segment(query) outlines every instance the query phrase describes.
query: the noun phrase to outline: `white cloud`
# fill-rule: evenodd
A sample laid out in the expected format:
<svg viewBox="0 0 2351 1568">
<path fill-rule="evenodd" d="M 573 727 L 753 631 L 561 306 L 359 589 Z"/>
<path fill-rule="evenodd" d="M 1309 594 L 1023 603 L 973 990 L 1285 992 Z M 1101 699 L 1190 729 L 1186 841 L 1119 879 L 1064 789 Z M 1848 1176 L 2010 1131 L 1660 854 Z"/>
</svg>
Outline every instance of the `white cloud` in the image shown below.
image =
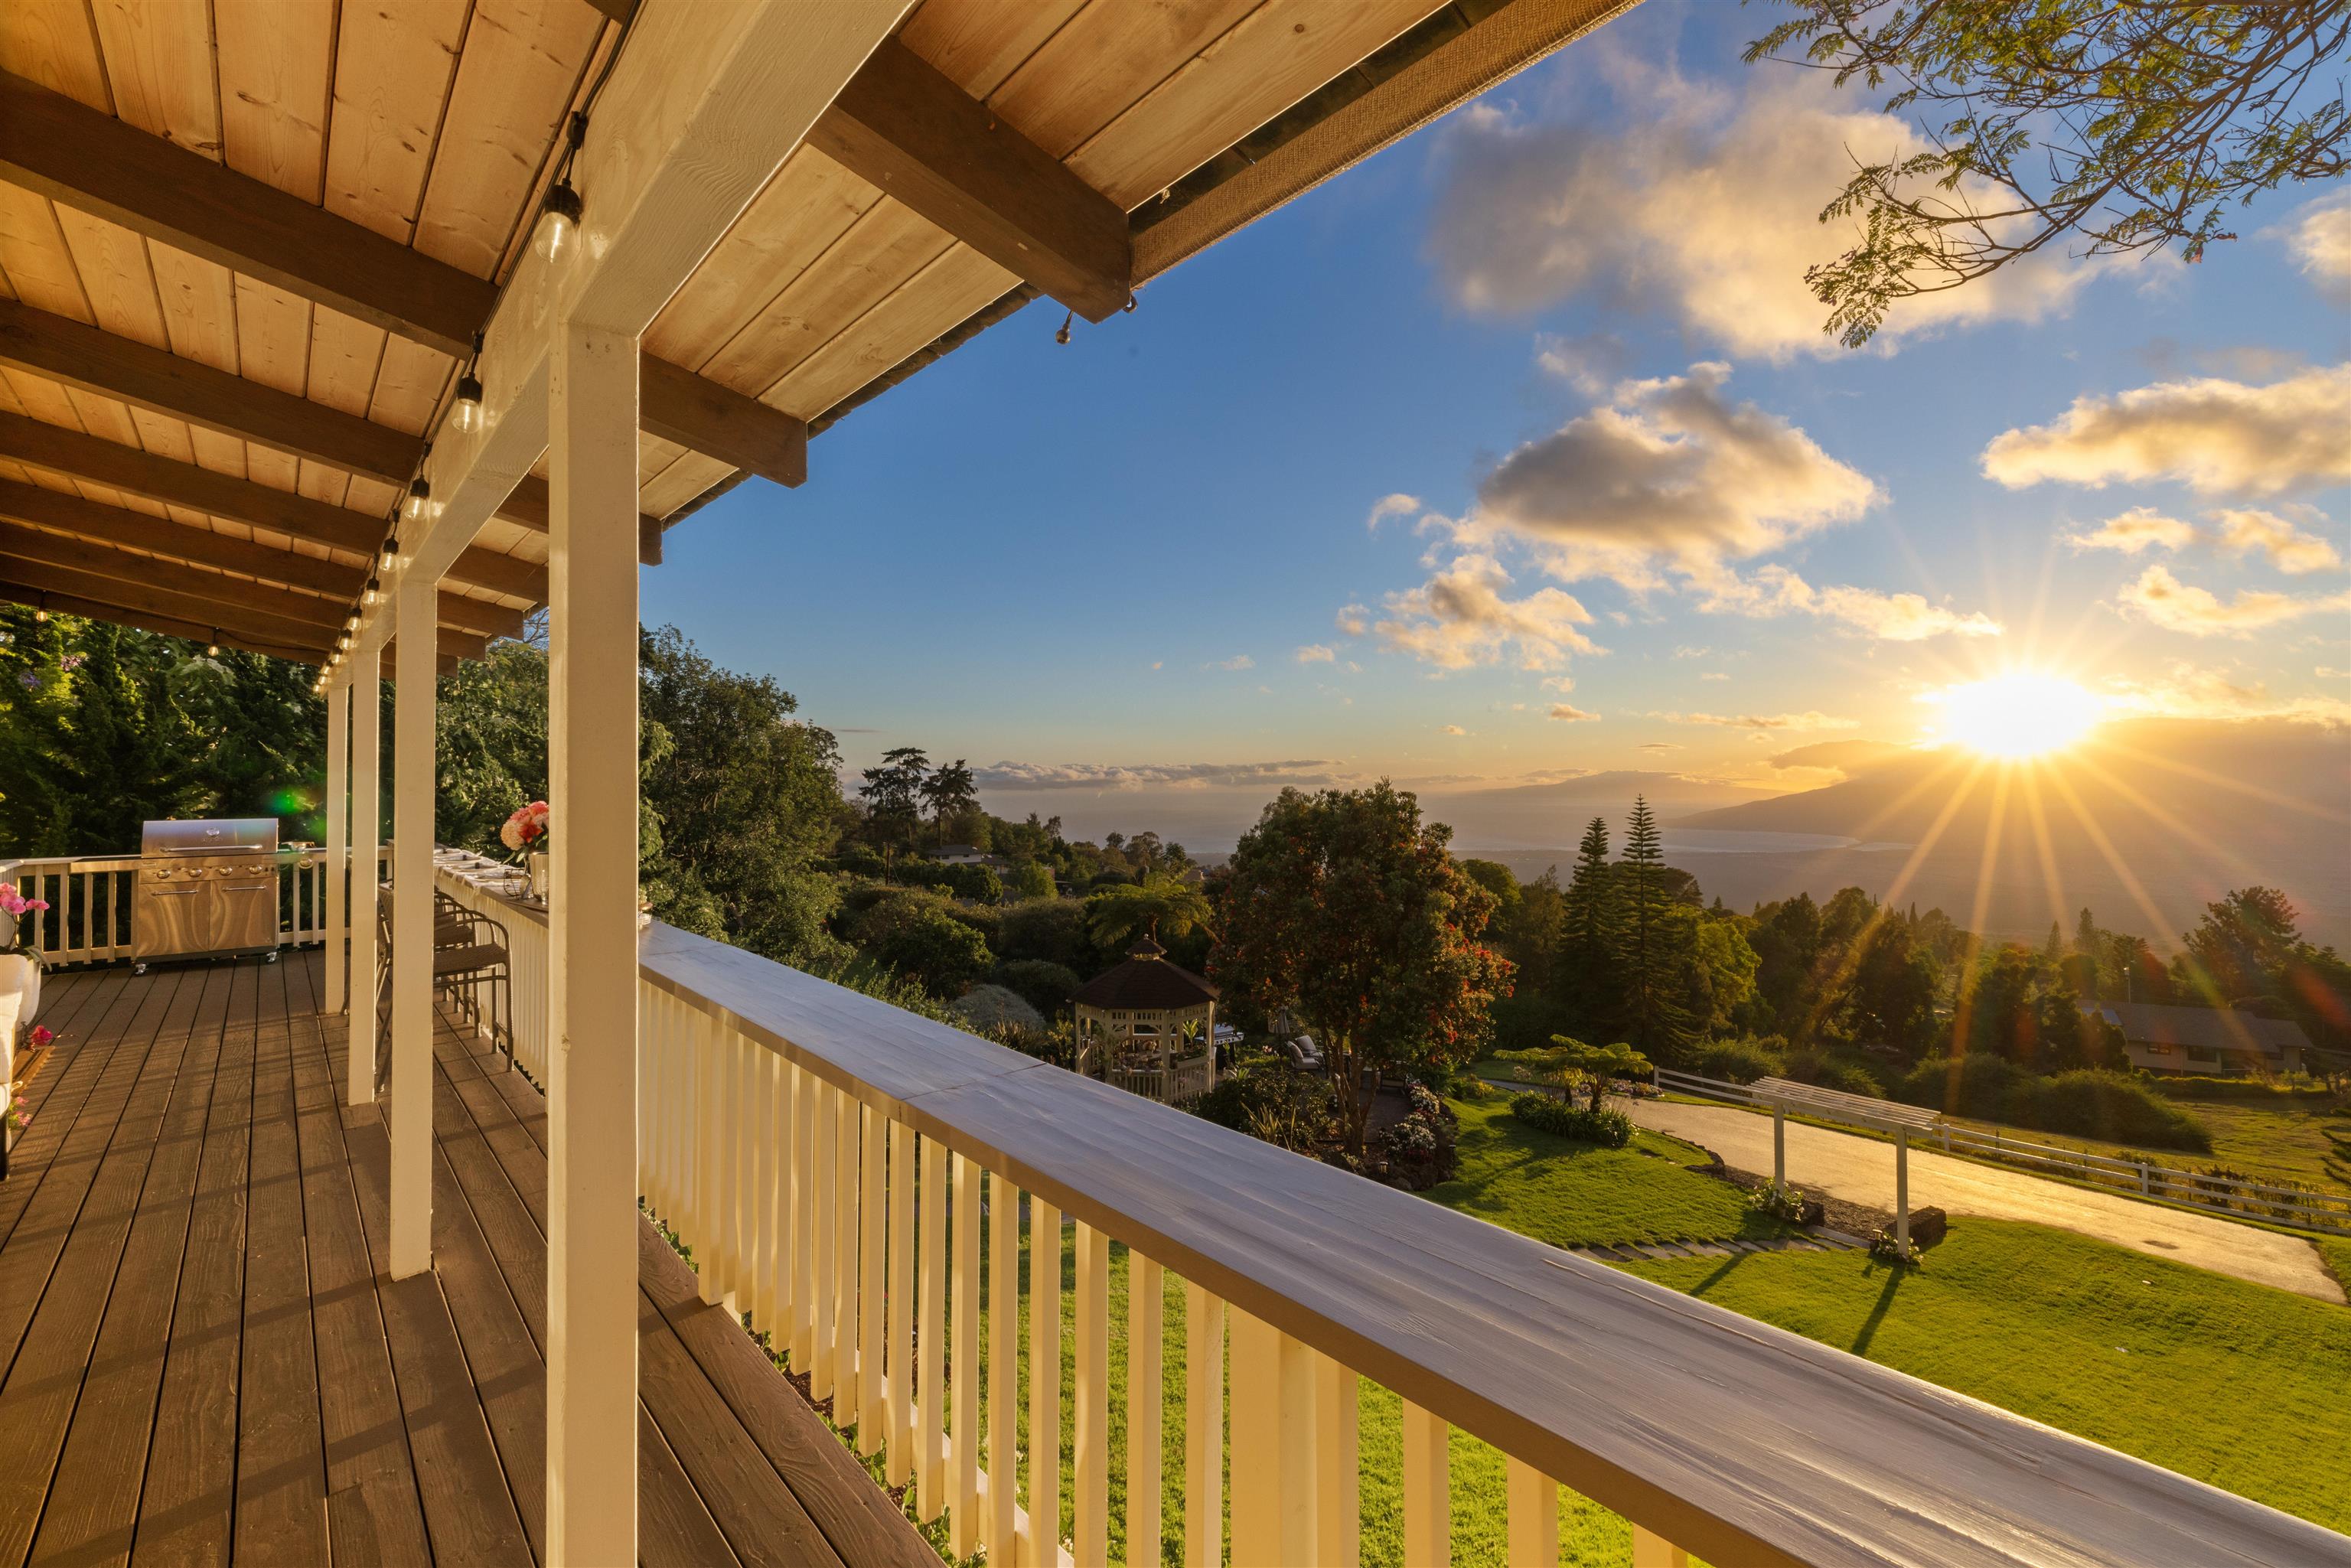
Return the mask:
<svg viewBox="0 0 2351 1568">
<path fill-rule="evenodd" d="M 2013 489 L 2049 480 L 2099 488 L 2112 482 L 2180 481 L 2201 494 L 2276 495 L 2287 490 L 2351 482 L 2351 364 L 2312 370 L 2262 386 L 2215 378 L 2158 383 L 2113 395 L 2079 397 L 2060 419 L 2049 424 L 2009 430 L 1991 442 L 1981 456 L 1987 476 Z"/>
<path fill-rule="evenodd" d="M 1300 646 L 1295 652 L 1295 658 L 1299 664 L 1311 664 L 1315 663 L 1334 664 L 1336 659 L 1335 651 L 1328 645 L 1316 643 Z"/>
<path fill-rule="evenodd" d="M 1223 661 L 1215 662 L 1210 667 L 1230 672 L 1245 671 L 1254 667 L 1255 662 L 1252 656 L 1243 653 Z"/>
<path fill-rule="evenodd" d="M 1742 356 L 1834 355 L 1844 350 L 1823 329 L 1828 312 L 1803 282 L 1808 267 L 1834 259 L 1858 232 L 1852 221 L 1820 222 L 1820 212 L 1849 178 L 1856 160 L 1876 161 L 1927 150 L 1906 120 L 1855 105 L 1824 81 L 1762 78 L 1742 95 L 1705 94 L 1653 75 L 1634 86 L 1641 98 L 1631 123 L 1526 125 L 1487 105 L 1457 115 L 1442 141 L 1446 182 L 1428 245 L 1442 280 L 1456 303 L 1478 313 L 1527 314 L 1575 294 L 1596 294 L 1612 308 L 1656 310 L 1690 334 Z M 2035 319 L 2061 308 L 2095 269 L 2052 254 L 2028 258 L 1966 287 L 1903 300 L 1877 338 L 1880 344 L 1991 319 Z"/>
<path fill-rule="evenodd" d="M 1552 705 L 1549 710 L 1549 716 L 1552 720 L 1572 722 L 1598 720 L 1602 716 L 1595 712 L 1584 710 L 1564 703 Z"/>
<path fill-rule="evenodd" d="M 1728 572 L 1707 585 L 1701 610 L 1768 617 L 1792 612 L 1811 614 L 1838 622 L 1866 636 L 1887 642 L 1917 642 L 1942 635 L 1998 636 L 2004 631 L 2001 623 L 1979 612 L 1959 612 L 1911 592 L 1888 593 L 1846 585 L 1815 588 L 1789 569 L 1767 566 L 1744 580 Z"/>
<path fill-rule="evenodd" d="M 2323 538 L 2300 531 L 2294 523 L 2272 511 L 2250 509 L 2223 509 L 2213 513 L 2220 545 L 2236 555 L 2259 554 L 2278 570 L 2294 576 L 2341 568 L 2344 561 L 2333 545 Z M 2351 443 L 2351 429 L 2345 430 L 2343 439 Z"/>
<path fill-rule="evenodd" d="M 1445 671 L 1495 664 L 1514 649 L 1519 668 L 1538 672 L 1560 667 L 1570 650 L 1592 654 L 1604 652 L 1578 629 L 1593 619 L 1576 598 L 1556 588 L 1544 588 L 1513 601 L 1503 596 L 1511 578 L 1492 556 L 1473 552 L 1460 555 L 1417 588 L 1386 596 L 1384 615 L 1372 626 L 1386 646 L 1409 653 Z"/>
<path fill-rule="evenodd" d="M 2325 298 L 2337 303 L 2351 304 L 2351 193 L 2337 193 L 2309 202 L 2298 209 L 2286 231 L 2287 243 L 2301 268 Z"/>
<path fill-rule="evenodd" d="M 1565 675 L 1545 677 L 1541 684 L 1544 689 L 1565 693 L 1573 692 L 1575 688 L 1575 683 L 1572 676 Z"/>
<path fill-rule="evenodd" d="M 1686 748 L 1678 743 L 1658 741 L 1644 742 L 1636 747 L 1638 750 L 1651 752 L 1660 752 Z"/>
<path fill-rule="evenodd" d="M 1767 731 L 1808 731 L 1858 728 L 1858 721 L 1829 716 L 1815 709 L 1798 714 L 1727 716 L 1704 713 L 1651 712 L 1648 716 L 1671 723 Z"/>
<path fill-rule="evenodd" d="M 1701 362 L 1681 376 L 1625 382 L 1603 404 L 1512 453 L 1480 484 L 1476 512 L 1455 531 L 1471 543 L 1506 530 L 1535 544 L 1552 571 L 1564 580 L 1607 575 L 1637 589 L 1656 587 L 1660 566 L 1700 577 L 1715 573 L 1725 560 L 1750 558 L 1860 515 L 1882 497 L 1869 478 L 1829 455 L 1802 430 L 1750 402 L 1733 405 L 1721 394 L 1729 368 Z"/>
<path fill-rule="evenodd" d="M 2205 588 L 2180 582 L 2166 567 L 2150 564 L 2135 581 L 2124 585 L 2117 597 L 2124 612 L 2167 630 L 2199 637 L 2218 635 L 2246 636 L 2257 630 L 2316 612 L 2351 608 L 2351 592 L 2325 598 L 2300 598 L 2273 591 L 2246 590 L 2225 602 Z"/>
<path fill-rule="evenodd" d="M 2108 682 L 2103 696 L 2110 715 L 2243 721 L 2278 719 L 2331 727 L 2351 726 L 2351 702 L 2329 695 L 2283 698 L 2273 696 L 2262 684 L 2232 681 L 2220 672 L 2180 664 L 2166 677 L 2145 681 L 2118 679 Z"/>
<path fill-rule="evenodd" d="M 2065 542 L 2075 551 L 2101 548 L 2135 555 L 2150 547 L 2168 550 L 2183 549 L 2196 538 L 2196 528 L 2186 522 L 2157 512 L 2153 507 L 2140 505 L 2105 520 L 2092 531 L 2066 536 Z"/>
<path fill-rule="evenodd" d="M 1698 678 L 1705 682 L 1728 682 L 1730 678 L 1728 673 L 1721 672 L 1702 672 Z"/>
<path fill-rule="evenodd" d="M 1346 778 L 1338 762 L 1316 759 L 1241 763 L 1195 763 L 1115 765 L 1083 763 L 1048 764 L 1005 761 L 975 769 L 976 782 L 982 788 L 1000 789 L 1123 789 L 1145 788 L 1277 787 L 1286 784 L 1315 786 L 1337 782 Z"/>
<path fill-rule="evenodd" d="M 1453 737 L 1460 737 L 1467 736 L 1469 732 L 1462 727 L 1455 724 L 1447 724 L 1439 727 L 1439 733 Z"/>
<path fill-rule="evenodd" d="M 1392 517 L 1409 515 L 1419 508 L 1421 504 L 1417 497 L 1399 492 L 1384 496 L 1374 504 L 1366 517 L 1366 528 L 1375 530 L 1383 520 Z"/>
<path fill-rule="evenodd" d="M 1358 637 L 1365 634 L 1369 629 L 1370 612 L 1364 605 L 1352 603 L 1342 608 L 1333 619 L 1337 629 L 1346 635 Z"/>
</svg>

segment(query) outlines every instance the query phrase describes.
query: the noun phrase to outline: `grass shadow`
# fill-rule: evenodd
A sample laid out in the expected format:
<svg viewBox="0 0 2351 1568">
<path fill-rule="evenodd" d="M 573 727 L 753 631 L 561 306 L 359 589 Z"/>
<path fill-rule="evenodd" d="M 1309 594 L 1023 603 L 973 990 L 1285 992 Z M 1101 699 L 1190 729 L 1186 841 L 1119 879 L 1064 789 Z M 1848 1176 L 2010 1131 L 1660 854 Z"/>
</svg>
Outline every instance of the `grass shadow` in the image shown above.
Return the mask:
<svg viewBox="0 0 2351 1568">
<path fill-rule="evenodd" d="M 1878 1295 L 1848 1349 L 1856 1355 L 1865 1355 L 1870 1344 L 1891 1309 L 1908 1270 L 1899 1264 L 1872 1262 L 1865 1271 L 1865 1275 L 1883 1269 L 1886 1277 Z"/>
</svg>

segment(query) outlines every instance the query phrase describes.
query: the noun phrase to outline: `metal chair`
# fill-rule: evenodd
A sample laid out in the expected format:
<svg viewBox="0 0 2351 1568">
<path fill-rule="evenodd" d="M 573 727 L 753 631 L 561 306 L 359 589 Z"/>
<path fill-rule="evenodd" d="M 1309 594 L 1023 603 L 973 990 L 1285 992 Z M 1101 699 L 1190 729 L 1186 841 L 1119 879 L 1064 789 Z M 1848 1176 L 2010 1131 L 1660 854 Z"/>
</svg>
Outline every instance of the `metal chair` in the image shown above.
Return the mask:
<svg viewBox="0 0 2351 1568">
<path fill-rule="evenodd" d="M 514 1068 L 511 965 L 507 931 L 502 923 L 463 905 L 435 889 L 432 944 L 433 994 L 460 1009 L 467 1019 L 487 1026 L 494 1049 L 505 1057 L 507 1071 Z M 378 903 L 379 945 L 384 958 L 379 968 L 376 1001 L 380 1039 L 389 1039 L 392 938 L 390 887 L 381 888 Z M 380 1098 L 389 1081 L 391 1051 L 378 1052 L 374 1088 Z"/>
</svg>

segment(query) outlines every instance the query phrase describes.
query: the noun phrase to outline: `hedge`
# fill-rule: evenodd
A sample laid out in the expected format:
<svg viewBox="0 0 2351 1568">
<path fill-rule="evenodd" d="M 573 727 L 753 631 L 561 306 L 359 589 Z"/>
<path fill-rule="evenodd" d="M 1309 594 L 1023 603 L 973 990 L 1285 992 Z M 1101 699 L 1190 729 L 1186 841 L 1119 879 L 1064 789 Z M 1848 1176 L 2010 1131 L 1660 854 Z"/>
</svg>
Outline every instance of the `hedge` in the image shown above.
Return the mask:
<svg viewBox="0 0 2351 1568">
<path fill-rule="evenodd" d="M 1516 1096 L 1511 1103 L 1511 1115 L 1522 1124 L 1542 1132 L 1613 1149 L 1622 1149 L 1631 1143 L 1635 1125 L 1624 1113 L 1609 1110 L 1595 1111 L 1552 1096 L 1530 1092 Z"/>
</svg>

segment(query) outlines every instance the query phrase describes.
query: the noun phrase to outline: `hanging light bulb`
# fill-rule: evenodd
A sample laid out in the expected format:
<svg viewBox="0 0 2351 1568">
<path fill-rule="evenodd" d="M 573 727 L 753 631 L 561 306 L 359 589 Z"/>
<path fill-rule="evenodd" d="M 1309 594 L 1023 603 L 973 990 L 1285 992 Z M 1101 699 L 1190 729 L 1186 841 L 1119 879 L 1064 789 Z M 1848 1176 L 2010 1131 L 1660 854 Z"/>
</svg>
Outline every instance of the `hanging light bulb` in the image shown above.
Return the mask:
<svg viewBox="0 0 2351 1568">
<path fill-rule="evenodd" d="M 430 500 L 430 486 L 426 479 L 421 475 L 413 479 L 403 508 L 403 515 L 410 522 L 420 522 L 423 517 Z"/>
<path fill-rule="evenodd" d="M 389 568 L 396 563 L 398 559 L 398 542 L 396 534 L 386 538 L 381 549 L 381 559 L 384 568 Z"/>
<path fill-rule="evenodd" d="M 361 617 L 355 612 L 346 617 L 344 623 L 344 631 L 354 632 L 360 628 Z"/>
<path fill-rule="evenodd" d="M 457 381 L 451 420 L 454 429 L 460 433 L 470 434 L 481 426 L 483 389 L 481 382 L 469 368 Z"/>
<path fill-rule="evenodd" d="M 547 192 L 534 244 L 542 259 L 552 266 L 568 255 L 584 210 L 580 196 L 569 183 L 568 174 L 557 181 Z"/>
<path fill-rule="evenodd" d="M 381 593 L 379 580 L 372 575 L 366 580 L 361 597 L 362 605 L 371 607 L 378 602 Z"/>
<path fill-rule="evenodd" d="M 214 627 L 205 649 L 206 657 L 218 657 L 222 652 L 219 641 L 218 630 Z"/>
<path fill-rule="evenodd" d="M 1074 313 L 1072 309 L 1065 317 L 1065 320 L 1057 330 L 1055 334 L 1056 344 L 1066 345 L 1071 341 L 1071 328 Z"/>
<path fill-rule="evenodd" d="M 338 634 L 336 645 L 338 653 L 347 652 L 351 644 L 351 638 L 348 632 L 342 632 Z"/>
<path fill-rule="evenodd" d="M 49 619 L 46 592 L 39 594 L 34 618 L 37 623 L 47 623 Z"/>
</svg>

